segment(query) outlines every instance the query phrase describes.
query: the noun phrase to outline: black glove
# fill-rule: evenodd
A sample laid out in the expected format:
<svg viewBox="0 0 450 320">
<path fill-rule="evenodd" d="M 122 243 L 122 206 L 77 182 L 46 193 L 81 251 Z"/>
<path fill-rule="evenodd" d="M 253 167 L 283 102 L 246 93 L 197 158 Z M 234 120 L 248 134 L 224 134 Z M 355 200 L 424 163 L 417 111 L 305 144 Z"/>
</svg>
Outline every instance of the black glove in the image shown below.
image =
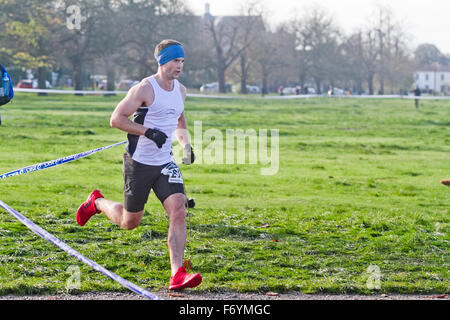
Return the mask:
<svg viewBox="0 0 450 320">
<path fill-rule="evenodd" d="M 166 142 L 167 136 L 166 134 L 159 130 L 150 128 L 146 130 L 145 135 L 147 138 L 155 142 L 158 147 L 158 148 L 162 148 L 162 145 Z"/>
<path fill-rule="evenodd" d="M 194 163 L 195 159 L 195 155 L 192 148 L 191 144 L 186 144 L 184 148 L 184 158 L 182 158 L 182 163 L 188 165 Z"/>
<path fill-rule="evenodd" d="M 187 201 L 187 207 L 190 208 L 194 208 L 195 206 L 195 200 L 193 198 L 189 198 Z"/>
</svg>

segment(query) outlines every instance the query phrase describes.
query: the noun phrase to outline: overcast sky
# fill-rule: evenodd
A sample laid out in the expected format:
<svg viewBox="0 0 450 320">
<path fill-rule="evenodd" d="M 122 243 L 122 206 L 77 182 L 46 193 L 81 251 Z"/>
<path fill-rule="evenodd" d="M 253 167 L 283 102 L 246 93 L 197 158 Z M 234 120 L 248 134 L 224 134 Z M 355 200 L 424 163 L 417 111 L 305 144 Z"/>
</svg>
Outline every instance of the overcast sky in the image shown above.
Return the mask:
<svg viewBox="0 0 450 320">
<path fill-rule="evenodd" d="M 395 19 L 403 24 L 404 28 L 413 37 L 412 48 L 421 43 L 434 43 L 443 53 L 450 53 L 450 0 L 260 0 L 265 8 L 270 23 L 274 25 L 297 14 L 301 14 L 302 10 L 315 4 L 326 9 L 329 13 L 333 15 L 337 23 L 347 33 L 351 32 L 353 28 L 364 26 L 379 4 L 390 8 Z M 196 14 L 200 15 L 204 13 L 206 2 L 210 3 L 211 15 L 238 15 L 241 4 L 244 0 L 186 0 L 188 5 Z"/>
</svg>

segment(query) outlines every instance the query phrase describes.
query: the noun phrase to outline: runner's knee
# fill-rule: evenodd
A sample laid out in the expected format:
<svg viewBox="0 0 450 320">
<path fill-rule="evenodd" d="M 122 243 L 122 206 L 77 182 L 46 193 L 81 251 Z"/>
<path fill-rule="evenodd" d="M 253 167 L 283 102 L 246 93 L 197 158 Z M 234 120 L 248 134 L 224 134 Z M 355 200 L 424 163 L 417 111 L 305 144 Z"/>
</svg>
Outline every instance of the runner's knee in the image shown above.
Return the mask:
<svg viewBox="0 0 450 320">
<path fill-rule="evenodd" d="M 174 223 L 182 223 L 185 221 L 186 213 L 185 209 L 184 204 L 183 205 L 178 207 L 178 206 L 169 212 L 169 217 L 171 222 Z"/>
<path fill-rule="evenodd" d="M 121 227 L 126 230 L 132 230 L 138 227 L 140 223 L 140 221 L 126 221 L 122 223 Z"/>
<path fill-rule="evenodd" d="M 136 228 L 140 225 L 140 220 L 141 222 L 143 211 L 135 213 L 124 211 L 122 220 L 121 227 L 126 230 L 132 230 Z"/>
</svg>

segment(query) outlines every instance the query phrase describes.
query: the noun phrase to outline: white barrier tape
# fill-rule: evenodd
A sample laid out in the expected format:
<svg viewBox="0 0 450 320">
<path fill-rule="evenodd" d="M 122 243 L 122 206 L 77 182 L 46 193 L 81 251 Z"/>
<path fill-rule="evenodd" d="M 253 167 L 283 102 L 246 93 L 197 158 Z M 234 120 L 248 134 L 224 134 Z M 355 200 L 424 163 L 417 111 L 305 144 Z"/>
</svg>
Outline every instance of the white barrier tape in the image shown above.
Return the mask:
<svg viewBox="0 0 450 320">
<path fill-rule="evenodd" d="M 40 227 L 35 224 L 30 220 L 18 212 L 7 205 L 7 204 L 0 200 L 0 207 L 7 211 L 22 223 L 39 236 L 73 256 L 80 261 L 91 267 L 95 270 L 100 272 L 134 292 L 138 294 L 142 295 L 149 299 L 154 300 L 161 300 L 161 298 L 146 290 L 140 287 L 117 275 L 101 266 L 97 263 L 87 258 L 59 239 Z"/>
<path fill-rule="evenodd" d="M 217 95 L 198 94 L 189 94 L 188 92 L 187 97 L 203 98 L 220 99 L 245 99 L 250 97 L 251 96 L 246 97 L 240 96 L 235 96 Z"/>
<path fill-rule="evenodd" d="M 45 89 L 34 89 L 18 88 L 14 88 L 14 92 L 35 93 L 42 93 L 65 94 L 75 94 L 98 95 L 102 95 L 121 94 L 125 94 L 129 91 L 100 91 L 78 90 L 67 90 Z M 189 94 L 188 92 L 187 96 L 190 97 L 206 98 L 223 99 L 239 99 L 242 97 L 236 96 L 215 95 L 199 94 Z"/>
<path fill-rule="evenodd" d="M 95 95 L 116 94 L 121 94 L 125 93 L 125 94 L 129 91 L 100 91 L 78 90 L 67 90 L 45 89 L 38 89 L 14 88 L 14 92 L 19 92 L 40 93 L 44 93 L 65 94 L 90 94 Z"/>
<path fill-rule="evenodd" d="M 6 178 L 27 173 L 41 170 L 49 168 L 66 163 L 83 158 L 95 153 L 126 143 L 127 141 L 116 143 L 111 145 L 91 150 L 61 158 L 37 164 L 14 170 L 10 172 L 6 173 L 0 175 L 0 179 Z"/>
<path fill-rule="evenodd" d="M 272 96 L 266 96 L 262 98 L 267 99 L 275 99 L 273 100 L 279 99 L 283 100 L 284 99 L 305 99 L 318 97 L 339 98 L 350 98 L 373 99 L 403 99 L 434 100 L 446 100 L 450 99 L 450 96 L 421 96 L 415 97 L 417 96 L 397 95 L 330 95 L 324 94 L 322 95 L 313 94 L 309 95 L 294 95 Z"/>
<path fill-rule="evenodd" d="M 251 98 L 272 99 L 304 99 L 316 97 L 345 98 L 359 98 L 382 99 L 392 99 L 396 98 L 401 99 L 436 100 L 445 100 L 450 99 L 450 96 L 424 96 L 396 95 L 330 95 L 326 94 L 318 95 L 320 94 L 300 95 L 266 96 L 252 95 L 242 96 L 244 95 L 236 96 L 219 95 L 199 94 L 193 94 L 187 93 L 188 97 L 218 99 L 247 99 Z M 76 94 L 99 95 L 121 94 L 125 94 L 129 91 L 100 91 L 78 90 L 67 90 L 45 89 L 36 89 L 14 88 L 15 92 L 43 93 L 66 94 Z"/>
</svg>

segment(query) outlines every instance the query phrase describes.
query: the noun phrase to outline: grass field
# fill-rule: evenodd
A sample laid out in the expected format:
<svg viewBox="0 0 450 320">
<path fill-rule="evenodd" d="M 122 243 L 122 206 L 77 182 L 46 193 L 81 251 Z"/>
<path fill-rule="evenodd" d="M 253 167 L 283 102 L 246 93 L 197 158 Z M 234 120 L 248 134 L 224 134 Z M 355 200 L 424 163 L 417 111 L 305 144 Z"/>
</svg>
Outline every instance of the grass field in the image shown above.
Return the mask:
<svg viewBox="0 0 450 320">
<path fill-rule="evenodd" d="M 205 282 L 196 290 L 265 291 L 290 291 L 340 293 L 410 293 L 449 292 L 449 237 L 450 189 L 438 183 L 441 179 L 450 178 L 450 101 L 422 101 L 418 111 L 411 100 L 347 99 L 316 98 L 305 100 L 274 101 L 258 99 L 228 100 L 187 98 L 186 115 L 191 129 L 194 121 L 202 121 L 204 131 L 215 127 L 225 134 L 226 129 L 280 129 L 279 171 L 275 176 L 260 175 L 261 164 L 207 164 L 181 165 L 189 198 L 194 196 L 197 206 L 191 212 L 192 236 L 187 245 L 186 254 L 192 261 L 194 271 L 202 273 Z M 0 199 L 89 258 L 121 276 L 141 286 L 155 290 L 167 288 L 170 274 L 167 238 L 168 219 L 156 197 L 151 194 L 141 226 L 131 231 L 121 230 L 102 215 L 94 216 L 84 228 L 75 223 L 75 211 L 92 189 L 99 188 L 107 198 L 122 202 L 122 156 L 124 149 L 120 146 L 58 167 L 0 180 Z M 0 174 L 29 165 L 65 156 L 126 140 L 125 134 L 109 127 L 109 116 L 121 97 L 54 95 L 39 97 L 34 94 L 18 93 L 13 103 L 0 108 L 3 123 L 0 127 Z M 0 295 L 66 292 L 69 266 L 78 266 L 81 271 L 81 291 L 127 290 L 115 282 L 79 262 L 33 233 L 5 211 L 0 210 Z M 380 289 L 367 286 L 374 276 L 373 269 L 379 270 Z"/>
</svg>

